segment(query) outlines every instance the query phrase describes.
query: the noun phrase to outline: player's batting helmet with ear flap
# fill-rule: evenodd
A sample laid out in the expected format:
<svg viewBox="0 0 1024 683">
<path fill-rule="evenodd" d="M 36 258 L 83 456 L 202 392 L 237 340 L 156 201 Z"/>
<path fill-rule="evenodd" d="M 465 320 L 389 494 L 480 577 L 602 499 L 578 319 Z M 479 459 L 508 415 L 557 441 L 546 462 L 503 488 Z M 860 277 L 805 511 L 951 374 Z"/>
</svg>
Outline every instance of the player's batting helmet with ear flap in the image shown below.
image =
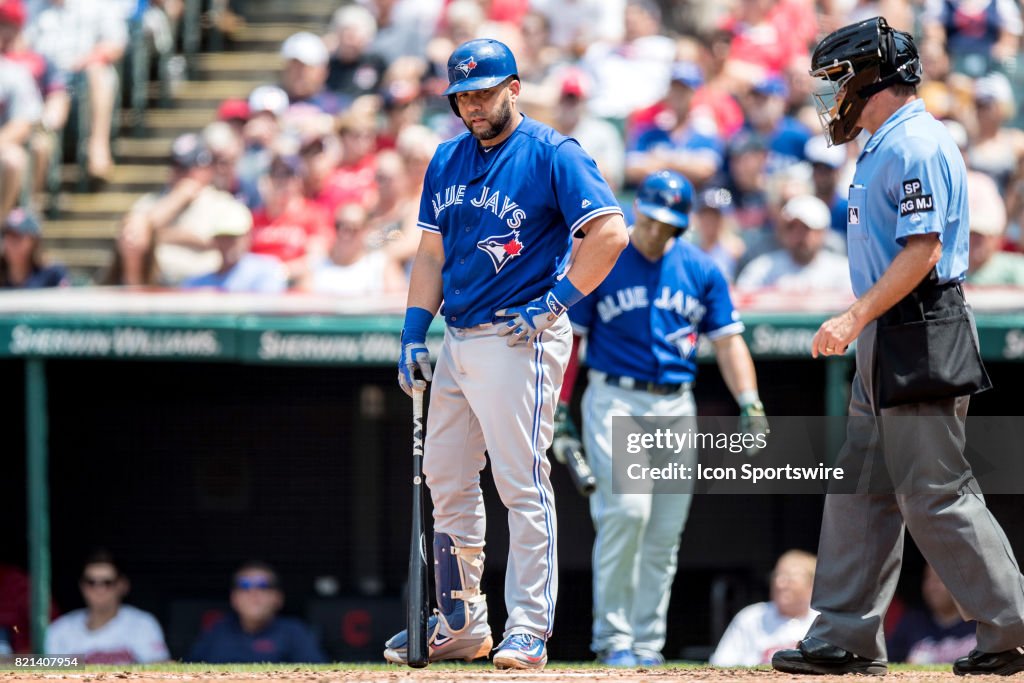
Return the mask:
<svg viewBox="0 0 1024 683">
<path fill-rule="evenodd" d="M 447 63 L 449 86 L 443 94 L 449 97 L 450 104 L 457 115 L 459 114 L 454 95 L 460 92 L 486 89 L 496 86 L 511 76 L 518 78 L 518 70 L 514 56 L 508 46 L 494 39 L 476 39 L 464 43 L 454 50 Z"/>
<path fill-rule="evenodd" d="M 869 98 L 876 93 L 897 84 L 915 85 L 921 82 L 922 68 L 917 49 L 910 34 L 892 29 L 883 17 L 876 17 L 840 29 L 826 36 L 813 51 L 810 76 L 825 80 L 826 90 L 814 93 L 819 116 L 826 136 L 832 145 L 845 143 L 855 138 L 861 130 L 857 122 Z"/>
<path fill-rule="evenodd" d="M 635 203 L 638 212 L 654 220 L 674 226 L 681 232 L 689 227 L 689 215 L 692 206 L 694 191 L 691 183 L 682 175 L 673 171 L 663 170 L 651 174 L 644 180 L 637 193 Z"/>
</svg>

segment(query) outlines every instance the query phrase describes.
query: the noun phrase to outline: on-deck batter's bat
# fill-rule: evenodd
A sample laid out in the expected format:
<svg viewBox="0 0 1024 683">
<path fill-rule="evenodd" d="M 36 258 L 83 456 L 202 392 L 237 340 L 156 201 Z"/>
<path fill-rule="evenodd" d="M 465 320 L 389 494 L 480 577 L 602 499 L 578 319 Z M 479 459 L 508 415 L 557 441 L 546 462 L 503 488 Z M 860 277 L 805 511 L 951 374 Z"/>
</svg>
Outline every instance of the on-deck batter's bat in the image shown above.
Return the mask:
<svg viewBox="0 0 1024 683">
<path fill-rule="evenodd" d="M 578 492 L 584 497 L 589 496 L 596 490 L 596 479 L 591 469 L 583 456 L 582 447 L 579 440 L 566 435 L 560 435 L 555 438 L 552 447 L 553 455 L 558 462 L 567 466 L 572 480 Z"/>
<path fill-rule="evenodd" d="M 427 666 L 429 654 L 427 640 L 427 628 L 429 604 L 426 546 L 425 541 L 422 459 L 423 455 L 423 404 L 424 388 L 413 386 L 413 469 L 412 526 L 409 560 L 407 622 L 407 662 L 410 667 L 419 668 Z"/>
</svg>

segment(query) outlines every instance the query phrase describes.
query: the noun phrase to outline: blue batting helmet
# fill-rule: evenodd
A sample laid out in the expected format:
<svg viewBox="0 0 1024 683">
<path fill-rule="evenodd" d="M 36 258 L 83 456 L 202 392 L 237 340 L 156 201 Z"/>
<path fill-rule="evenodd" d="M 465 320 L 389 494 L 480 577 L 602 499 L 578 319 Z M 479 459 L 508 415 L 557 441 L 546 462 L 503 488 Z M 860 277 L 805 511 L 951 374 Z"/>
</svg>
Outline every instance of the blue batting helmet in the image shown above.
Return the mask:
<svg viewBox="0 0 1024 683">
<path fill-rule="evenodd" d="M 510 76 L 517 76 L 518 70 L 512 51 L 504 44 L 494 39 L 477 39 L 466 42 L 454 50 L 447 63 L 449 86 L 442 94 L 449 96 L 459 92 L 487 89 L 499 84 Z"/>
<path fill-rule="evenodd" d="M 673 171 L 663 170 L 649 175 L 643 182 L 636 195 L 636 208 L 638 212 L 654 220 L 671 225 L 684 231 L 689 225 L 689 215 L 693 202 L 694 190 L 692 184 L 682 175 Z"/>
</svg>

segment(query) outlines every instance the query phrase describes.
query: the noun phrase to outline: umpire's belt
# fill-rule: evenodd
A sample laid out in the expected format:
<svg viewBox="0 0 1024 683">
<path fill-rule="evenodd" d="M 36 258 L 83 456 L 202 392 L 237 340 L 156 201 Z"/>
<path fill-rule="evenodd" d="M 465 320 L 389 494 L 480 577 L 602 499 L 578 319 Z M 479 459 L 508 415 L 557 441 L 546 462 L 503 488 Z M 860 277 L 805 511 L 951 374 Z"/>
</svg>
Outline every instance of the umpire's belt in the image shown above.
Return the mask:
<svg viewBox="0 0 1024 683">
<path fill-rule="evenodd" d="M 662 384 L 640 380 L 632 377 L 607 374 L 604 374 L 603 380 L 607 385 L 620 387 L 624 389 L 642 391 L 657 395 L 669 395 L 691 390 L 693 386 L 693 382 L 689 382 L 670 384 Z"/>
</svg>

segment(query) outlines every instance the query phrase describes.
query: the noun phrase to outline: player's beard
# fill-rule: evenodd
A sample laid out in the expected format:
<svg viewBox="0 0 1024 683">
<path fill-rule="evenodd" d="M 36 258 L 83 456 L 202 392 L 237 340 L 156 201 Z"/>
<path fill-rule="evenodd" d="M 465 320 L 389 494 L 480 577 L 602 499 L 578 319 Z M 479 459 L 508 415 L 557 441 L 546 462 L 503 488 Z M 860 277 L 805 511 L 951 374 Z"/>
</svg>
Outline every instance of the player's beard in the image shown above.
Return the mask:
<svg viewBox="0 0 1024 683">
<path fill-rule="evenodd" d="M 513 114 L 510 99 L 506 93 L 501 104 L 495 113 L 485 118 L 488 126 L 479 132 L 473 129 L 471 122 L 463 118 L 464 124 L 474 137 L 480 141 L 485 141 L 490 140 L 500 135 L 509 125 L 512 119 Z"/>
</svg>

